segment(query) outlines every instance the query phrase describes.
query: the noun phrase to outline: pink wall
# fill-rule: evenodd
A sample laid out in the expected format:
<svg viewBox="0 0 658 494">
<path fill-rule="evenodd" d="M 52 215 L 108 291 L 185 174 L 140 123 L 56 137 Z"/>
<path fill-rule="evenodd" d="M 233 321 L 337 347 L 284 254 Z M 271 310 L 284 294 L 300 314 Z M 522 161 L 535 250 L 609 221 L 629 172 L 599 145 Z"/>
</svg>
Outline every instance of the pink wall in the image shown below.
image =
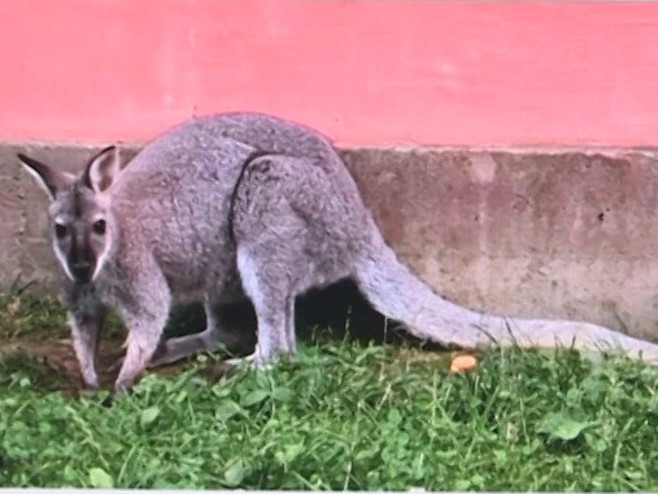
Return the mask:
<svg viewBox="0 0 658 494">
<path fill-rule="evenodd" d="M 146 139 L 170 125 L 196 113 L 244 109 L 270 112 L 309 123 L 347 145 L 436 144 L 457 145 L 594 144 L 632 146 L 657 144 L 658 138 L 658 3 L 584 3 L 292 0 L 1 0 L 0 9 L 0 138 L 92 141 Z"/>
</svg>

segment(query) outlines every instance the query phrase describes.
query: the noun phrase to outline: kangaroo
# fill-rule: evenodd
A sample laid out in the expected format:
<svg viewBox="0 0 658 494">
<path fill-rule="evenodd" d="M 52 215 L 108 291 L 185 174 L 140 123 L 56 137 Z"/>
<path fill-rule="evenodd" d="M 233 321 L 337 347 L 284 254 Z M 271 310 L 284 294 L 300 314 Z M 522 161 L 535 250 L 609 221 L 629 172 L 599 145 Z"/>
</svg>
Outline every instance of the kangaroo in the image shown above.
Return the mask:
<svg viewBox="0 0 658 494">
<path fill-rule="evenodd" d="M 389 318 L 400 322 L 415 336 L 449 346 L 473 349 L 491 344 L 526 347 L 554 347 L 558 345 L 591 350 L 620 350 L 631 356 L 658 362 L 658 346 L 591 324 L 571 321 L 527 320 L 490 316 L 456 305 L 438 295 L 404 266 L 385 242 L 343 161 L 327 138 L 305 126 L 263 114 L 231 113 L 191 119 L 148 143 L 129 164 L 123 167 L 116 147 L 106 148 L 93 158 L 79 175 L 73 176 L 21 154 L 17 156 L 50 196 L 49 216 L 52 247 L 59 265 L 61 300 L 68 311 L 73 344 L 86 387 L 98 387 L 95 357 L 106 306 L 116 308 L 128 330 L 126 354 L 114 386 L 116 391 L 128 390 L 148 365 L 162 365 L 217 346 L 223 336 L 220 308 L 225 304 L 248 297 L 255 310 L 258 328 L 255 352 L 246 358 L 254 367 L 269 363 L 277 353 L 296 354 L 294 307 L 297 295 L 351 277 L 374 308 Z M 208 325 L 201 333 L 160 341 L 172 303 L 202 301 Z"/>
</svg>

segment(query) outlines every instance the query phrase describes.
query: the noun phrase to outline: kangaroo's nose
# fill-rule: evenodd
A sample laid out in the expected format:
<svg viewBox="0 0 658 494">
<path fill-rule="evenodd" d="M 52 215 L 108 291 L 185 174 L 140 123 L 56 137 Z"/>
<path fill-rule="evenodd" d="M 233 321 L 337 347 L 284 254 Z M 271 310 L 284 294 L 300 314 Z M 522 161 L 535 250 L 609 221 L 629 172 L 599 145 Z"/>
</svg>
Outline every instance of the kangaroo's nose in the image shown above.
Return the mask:
<svg viewBox="0 0 658 494">
<path fill-rule="evenodd" d="M 85 262 L 86 263 L 76 263 L 71 266 L 71 270 L 74 277 L 77 281 L 84 282 L 88 282 L 91 280 L 92 272 L 92 268 L 90 264 Z"/>
</svg>

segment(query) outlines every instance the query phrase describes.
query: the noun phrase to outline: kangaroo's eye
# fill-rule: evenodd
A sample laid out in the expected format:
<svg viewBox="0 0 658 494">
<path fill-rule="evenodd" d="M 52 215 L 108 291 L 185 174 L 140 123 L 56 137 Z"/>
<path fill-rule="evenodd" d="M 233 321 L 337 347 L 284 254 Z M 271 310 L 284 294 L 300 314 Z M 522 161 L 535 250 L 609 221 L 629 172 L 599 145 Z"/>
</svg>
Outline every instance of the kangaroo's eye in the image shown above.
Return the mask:
<svg viewBox="0 0 658 494">
<path fill-rule="evenodd" d="M 55 224 L 55 234 L 58 239 L 63 239 L 67 234 L 67 228 L 63 225 L 59 224 Z"/>
<path fill-rule="evenodd" d="M 93 230 L 95 234 L 100 235 L 104 235 L 106 230 L 106 223 L 104 219 L 101 219 L 94 222 L 93 226 Z"/>
</svg>

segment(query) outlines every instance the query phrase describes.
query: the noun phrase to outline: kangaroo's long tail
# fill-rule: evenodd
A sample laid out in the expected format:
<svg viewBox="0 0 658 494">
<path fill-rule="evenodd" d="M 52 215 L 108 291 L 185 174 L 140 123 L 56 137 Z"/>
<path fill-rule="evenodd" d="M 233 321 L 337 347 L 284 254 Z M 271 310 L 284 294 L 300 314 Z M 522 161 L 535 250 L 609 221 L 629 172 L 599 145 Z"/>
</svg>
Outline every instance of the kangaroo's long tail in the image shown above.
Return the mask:
<svg viewBox="0 0 658 494">
<path fill-rule="evenodd" d="M 562 320 L 509 319 L 495 316 L 489 316 L 454 304 L 434 293 L 432 289 L 422 282 L 403 265 L 377 232 L 377 239 L 361 257 L 357 263 L 354 277 L 360 289 L 373 306 L 384 315 L 402 323 L 412 335 L 445 345 L 466 348 L 475 348 L 494 344 L 504 346 L 517 346 L 527 348 L 552 348 L 560 346 L 585 350 L 623 352 L 633 358 L 641 358 L 647 362 L 658 366 L 658 345 L 631 337 L 590 323 Z"/>
</svg>

